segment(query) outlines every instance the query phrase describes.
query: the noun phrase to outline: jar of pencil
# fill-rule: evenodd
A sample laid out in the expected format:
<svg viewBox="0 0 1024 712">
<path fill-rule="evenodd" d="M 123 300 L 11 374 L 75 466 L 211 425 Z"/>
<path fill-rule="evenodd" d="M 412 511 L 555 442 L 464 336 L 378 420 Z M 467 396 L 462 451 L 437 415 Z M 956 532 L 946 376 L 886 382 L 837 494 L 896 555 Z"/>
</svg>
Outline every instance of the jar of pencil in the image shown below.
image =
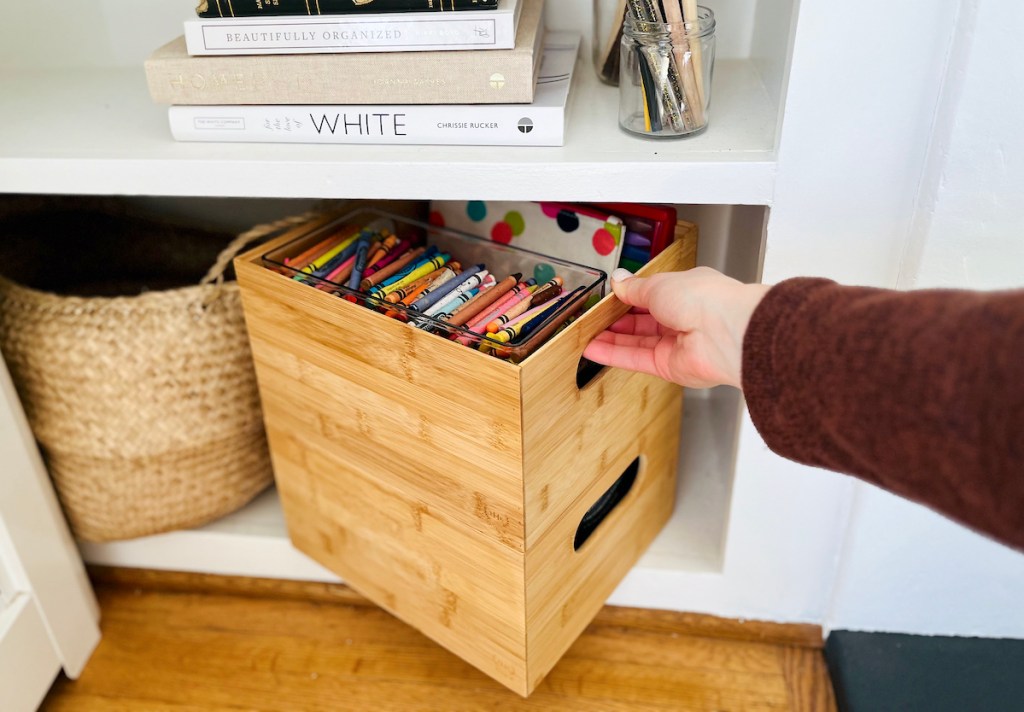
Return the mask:
<svg viewBox="0 0 1024 712">
<path fill-rule="evenodd" d="M 647 137 L 667 138 L 694 135 L 707 128 L 715 49 L 715 17 L 710 9 L 696 5 L 694 0 L 664 0 L 660 2 L 637 0 L 632 2 L 625 18 L 620 49 L 620 100 L 619 121 L 623 130 Z M 647 6 L 651 12 L 642 12 Z"/>
</svg>

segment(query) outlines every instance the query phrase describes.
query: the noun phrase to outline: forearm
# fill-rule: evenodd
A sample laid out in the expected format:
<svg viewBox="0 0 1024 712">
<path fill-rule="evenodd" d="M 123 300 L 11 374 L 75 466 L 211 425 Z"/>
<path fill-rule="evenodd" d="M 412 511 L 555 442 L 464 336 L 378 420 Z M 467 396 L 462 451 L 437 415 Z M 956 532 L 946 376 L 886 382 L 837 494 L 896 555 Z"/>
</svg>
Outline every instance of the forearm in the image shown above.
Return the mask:
<svg viewBox="0 0 1024 712">
<path fill-rule="evenodd" d="M 826 280 L 796 279 L 774 286 L 755 311 L 744 338 L 742 380 L 752 419 L 771 449 L 789 458 L 857 476 L 932 507 L 972 527 L 1024 550 L 1024 291 L 996 293 L 944 291 L 899 292 L 840 286 Z"/>
</svg>

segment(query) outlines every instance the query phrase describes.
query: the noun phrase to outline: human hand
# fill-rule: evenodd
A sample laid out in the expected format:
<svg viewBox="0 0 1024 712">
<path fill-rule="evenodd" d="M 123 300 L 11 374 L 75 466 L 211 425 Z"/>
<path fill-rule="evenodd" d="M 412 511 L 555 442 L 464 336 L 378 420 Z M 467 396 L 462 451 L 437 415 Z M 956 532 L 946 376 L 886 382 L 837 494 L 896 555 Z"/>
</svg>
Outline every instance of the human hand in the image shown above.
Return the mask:
<svg viewBox="0 0 1024 712">
<path fill-rule="evenodd" d="M 746 285 L 705 266 L 682 272 L 660 273 L 647 278 L 636 278 L 625 269 L 616 269 L 611 276 L 611 285 L 616 296 L 634 309 L 589 343 L 583 357 L 598 363 L 654 375 L 689 387 L 702 388 L 725 384 L 740 387 L 743 338 L 752 313 L 770 287 L 758 284 Z"/>
</svg>

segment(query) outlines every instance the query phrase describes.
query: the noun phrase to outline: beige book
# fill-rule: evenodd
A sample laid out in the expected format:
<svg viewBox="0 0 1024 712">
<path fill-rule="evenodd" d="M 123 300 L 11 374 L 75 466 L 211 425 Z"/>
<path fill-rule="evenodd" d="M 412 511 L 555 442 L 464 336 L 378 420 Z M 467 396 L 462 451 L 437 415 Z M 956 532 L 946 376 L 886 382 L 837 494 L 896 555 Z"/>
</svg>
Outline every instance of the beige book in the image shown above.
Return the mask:
<svg viewBox="0 0 1024 712">
<path fill-rule="evenodd" d="M 340 54 L 217 56 L 188 56 L 183 36 L 156 50 L 144 64 L 151 96 L 156 103 L 190 105 L 236 104 L 477 104 L 532 103 L 534 96 L 535 80 L 542 56 L 544 0 L 524 0 L 514 50 L 499 50 Z"/>
</svg>

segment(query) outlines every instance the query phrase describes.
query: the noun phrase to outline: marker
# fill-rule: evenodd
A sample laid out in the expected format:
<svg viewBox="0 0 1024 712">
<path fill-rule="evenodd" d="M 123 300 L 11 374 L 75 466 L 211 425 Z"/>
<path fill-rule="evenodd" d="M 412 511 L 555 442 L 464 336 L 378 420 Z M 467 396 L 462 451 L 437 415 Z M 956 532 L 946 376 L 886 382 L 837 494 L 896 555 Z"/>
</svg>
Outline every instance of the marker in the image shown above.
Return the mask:
<svg viewBox="0 0 1024 712">
<path fill-rule="evenodd" d="M 448 323 L 454 326 L 462 326 L 471 320 L 494 303 L 503 297 L 516 286 L 521 278 L 521 274 L 516 273 L 497 283 L 491 288 L 481 292 L 471 300 L 455 311 Z"/>
<path fill-rule="evenodd" d="M 426 293 L 410 305 L 410 309 L 423 312 L 430 308 L 475 275 L 484 270 L 484 264 L 477 264 L 464 271 L 455 278 L 442 285 L 437 289 L 431 289 L 429 293 Z"/>
</svg>

